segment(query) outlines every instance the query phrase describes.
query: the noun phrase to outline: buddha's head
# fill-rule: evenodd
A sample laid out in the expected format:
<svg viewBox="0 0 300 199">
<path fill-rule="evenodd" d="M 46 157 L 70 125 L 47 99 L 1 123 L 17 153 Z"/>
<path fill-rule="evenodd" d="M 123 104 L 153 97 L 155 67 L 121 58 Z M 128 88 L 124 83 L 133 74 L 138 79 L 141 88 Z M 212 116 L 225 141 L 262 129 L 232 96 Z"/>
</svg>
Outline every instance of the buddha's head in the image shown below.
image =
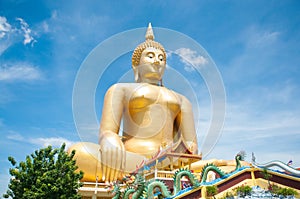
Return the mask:
<svg viewBox="0 0 300 199">
<path fill-rule="evenodd" d="M 137 46 L 133 53 L 132 58 L 132 66 L 134 71 L 135 77 L 135 81 L 138 82 L 148 82 L 150 83 L 161 82 L 162 78 L 166 65 L 166 53 L 164 47 L 159 43 L 154 41 L 154 37 L 152 28 L 150 22 L 146 33 L 146 41 Z"/>
</svg>

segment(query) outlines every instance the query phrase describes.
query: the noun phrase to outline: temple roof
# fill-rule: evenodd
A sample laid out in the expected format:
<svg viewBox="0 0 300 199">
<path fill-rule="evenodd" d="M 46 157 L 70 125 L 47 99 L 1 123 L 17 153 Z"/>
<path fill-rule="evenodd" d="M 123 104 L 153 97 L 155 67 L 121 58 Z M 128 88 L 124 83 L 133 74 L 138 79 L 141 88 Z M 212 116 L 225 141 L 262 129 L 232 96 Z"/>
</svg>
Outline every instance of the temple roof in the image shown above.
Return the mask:
<svg viewBox="0 0 300 199">
<path fill-rule="evenodd" d="M 202 159 L 202 154 L 193 154 L 191 150 L 187 147 L 187 145 L 183 139 L 184 138 L 180 138 L 178 141 L 171 146 L 166 148 L 167 149 L 161 149 L 150 159 L 144 162 L 144 164 L 138 166 L 136 171 L 137 171 L 145 167 L 150 167 L 154 166 L 159 162 L 161 162 L 167 158 L 176 158 L 178 162 L 178 160 L 186 160 L 182 162 L 187 162 L 187 164 L 190 164 L 194 162 L 198 161 Z"/>
</svg>

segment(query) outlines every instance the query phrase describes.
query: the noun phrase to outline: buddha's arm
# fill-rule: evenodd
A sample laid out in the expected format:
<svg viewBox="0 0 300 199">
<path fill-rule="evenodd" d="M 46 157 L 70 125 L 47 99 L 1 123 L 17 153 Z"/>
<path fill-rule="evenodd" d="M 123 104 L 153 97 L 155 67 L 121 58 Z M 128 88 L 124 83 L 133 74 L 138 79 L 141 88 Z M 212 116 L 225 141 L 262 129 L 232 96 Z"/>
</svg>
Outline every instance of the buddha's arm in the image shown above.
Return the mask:
<svg viewBox="0 0 300 199">
<path fill-rule="evenodd" d="M 118 135 L 121 120 L 123 111 L 124 90 L 118 85 L 113 85 L 107 92 L 105 96 L 104 101 L 102 112 L 102 117 L 100 126 L 99 137 L 100 150 L 101 156 L 101 160 L 102 180 L 109 181 L 116 180 L 119 176 L 120 172 L 124 169 L 125 163 L 125 149 L 123 144 L 121 140 Z"/>
<path fill-rule="evenodd" d="M 198 153 L 197 135 L 196 134 L 194 120 L 192 106 L 190 102 L 184 97 L 182 97 L 181 110 L 179 114 L 178 114 L 176 118 L 176 122 L 179 128 L 179 132 L 180 132 L 182 137 L 187 144 L 190 149 L 194 154 Z"/>
<path fill-rule="evenodd" d="M 102 116 L 100 126 L 100 135 L 101 137 L 101 132 L 105 132 L 109 131 L 111 132 L 118 133 L 119 131 L 124 105 L 124 92 L 122 88 L 117 84 L 114 85 L 108 89 L 105 95 L 102 111 Z"/>
</svg>

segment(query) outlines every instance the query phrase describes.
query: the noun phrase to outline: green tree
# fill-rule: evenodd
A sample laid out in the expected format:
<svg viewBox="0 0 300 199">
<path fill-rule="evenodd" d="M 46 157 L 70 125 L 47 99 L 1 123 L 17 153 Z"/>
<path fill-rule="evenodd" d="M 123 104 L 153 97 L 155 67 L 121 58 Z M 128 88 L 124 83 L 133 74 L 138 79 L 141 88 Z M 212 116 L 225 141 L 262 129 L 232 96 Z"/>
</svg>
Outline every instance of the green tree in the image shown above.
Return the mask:
<svg viewBox="0 0 300 199">
<path fill-rule="evenodd" d="M 215 198 L 214 196 L 218 193 L 218 188 L 214 185 L 212 186 L 208 186 L 206 187 L 207 195 L 210 199 L 212 197 Z"/>
<path fill-rule="evenodd" d="M 297 195 L 297 191 L 293 190 L 295 189 L 289 188 L 282 188 L 276 185 L 272 185 L 272 189 L 271 191 L 274 196 L 281 196 L 285 197 L 289 196 L 293 196 Z"/>
<path fill-rule="evenodd" d="M 265 167 L 264 169 L 263 167 L 263 171 L 261 172 L 263 176 L 263 178 L 265 178 L 268 182 L 268 188 L 271 189 L 270 178 L 271 180 L 272 176 Z"/>
<path fill-rule="evenodd" d="M 65 143 L 58 149 L 54 149 L 50 146 L 43 149 L 37 150 L 29 156 L 26 156 L 26 161 L 21 161 L 18 166 L 17 163 L 13 157 L 8 157 L 8 159 L 14 168 L 10 168 L 9 172 L 12 177 L 8 187 L 7 193 L 3 195 L 4 198 L 25 199 L 42 199 L 46 198 L 61 199 L 67 199 L 71 198 L 73 199 L 82 198 L 77 194 L 77 190 L 83 185 L 79 181 L 83 176 L 83 171 L 76 172 L 77 167 L 76 162 L 73 158 L 75 154 L 75 150 L 68 154 L 65 150 Z"/>
<path fill-rule="evenodd" d="M 250 186 L 246 185 L 242 185 L 242 186 L 236 188 L 236 192 L 238 196 L 243 198 L 247 196 L 251 195 L 252 188 Z"/>
</svg>

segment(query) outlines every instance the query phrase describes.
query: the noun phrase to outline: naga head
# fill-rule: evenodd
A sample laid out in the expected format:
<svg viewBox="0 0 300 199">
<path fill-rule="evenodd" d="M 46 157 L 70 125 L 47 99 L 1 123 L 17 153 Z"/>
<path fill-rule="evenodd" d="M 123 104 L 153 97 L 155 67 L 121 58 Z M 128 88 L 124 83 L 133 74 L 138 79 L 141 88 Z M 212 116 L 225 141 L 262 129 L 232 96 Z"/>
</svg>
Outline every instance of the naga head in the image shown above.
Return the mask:
<svg viewBox="0 0 300 199">
<path fill-rule="evenodd" d="M 234 157 L 237 159 L 241 161 L 245 160 L 246 154 L 246 152 L 245 151 L 241 151 Z"/>
</svg>

